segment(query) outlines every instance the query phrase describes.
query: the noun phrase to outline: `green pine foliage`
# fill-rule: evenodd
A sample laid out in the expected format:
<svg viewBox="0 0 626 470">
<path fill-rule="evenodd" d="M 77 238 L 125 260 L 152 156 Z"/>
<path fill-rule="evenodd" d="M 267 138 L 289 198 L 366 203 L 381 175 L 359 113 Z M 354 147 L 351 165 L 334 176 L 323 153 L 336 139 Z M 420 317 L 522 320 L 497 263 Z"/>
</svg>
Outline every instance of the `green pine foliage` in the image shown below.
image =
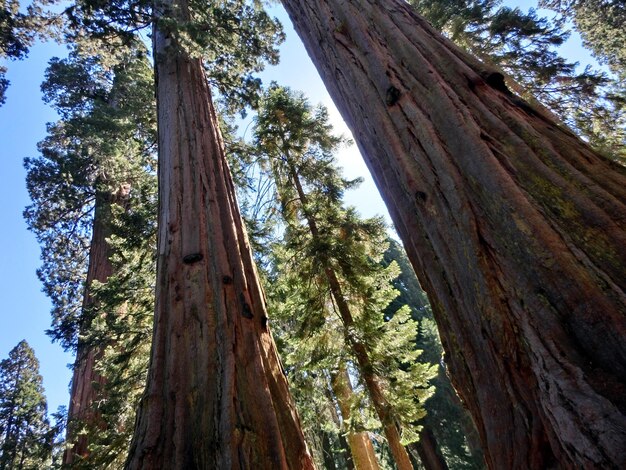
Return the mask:
<svg viewBox="0 0 626 470">
<path fill-rule="evenodd" d="M 316 425 L 305 417 L 316 414 L 305 407 L 314 402 L 316 409 L 323 409 L 329 377 L 343 363 L 355 364 L 351 350 L 355 342 L 366 346 L 372 370 L 382 383 L 386 400 L 390 403 L 393 419 L 401 425 L 403 440 L 407 443 L 418 439 L 416 422 L 424 416 L 423 402 L 433 393 L 428 381 L 434 374 L 434 367 L 416 361 L 421 352 L 413 347 L 417 325 L 410 317 L 408 309 L 402 307 L 389 322 L 382 313 L 397 294 L 390 281 L 399 274 L 395 265 L 384 267 L 380 264 L 386 245 L 386 227 L 380 218 L 362 219 L 353 208 L 346 208 L 342 200 L 344 192 L 359 183 L 342 178 L 333 155 L 346 140 L 333 136 L 325 108 L 313 109 L 302 95 L 274 85 L 267 93 L 255 122 L 255 140 L 264 168 L 273 178 L 278 206 L 270 208 L 282 217 L 281 240 L 274 252 L 270 310 L 280 325 L 282 343 L 288 377 L 302 386 L 296 393 L 306 425 Z M 361 384 L 356 389 L 351 422 L 346 427 L 353 430 L 374 429 L 380 426 L 371 410 L 366 390 Z M 337 276 L 343 296 L 349 304 L 354 323 L 345 325 L 337 311 L 336 299 L 329 286 L 329 270 Z M 352 376 L 360 382 L 362 372 L 355 365 Z"/>
<path fill-rule="evenodd" d="M 130 185 L 131 189 L 128 204 L 131 212 L 123 217 L 135 217 L 126 227 L 133 230 L 144 223 L 140 208 L 154 198 L 155 148 L 155 125 L 151 70 L 142 46 L 137 45 L 120 54 L 119 61 L 112 67 L 104 67 L 97 57 L 83 57 L 76 50 L 67 60 L 53 59 L 47 73 L 46 81 L 42 87 L 46 99 L 53 104 L 63 119 L 48 127 L 49 136 L 39 144 L 40 157 L 24 159 L 27 170 L 27 187 L 33 203 L 24 212 L 29 228 L 34 231 L 42 247 L 43 265 L 38 274 L 53 305 L 51 336 L 66 348 L 76 348 L 80 328 L 97 316 L 95 312 L 83 312 L 83 296 L 94 210 L 97 201 L 101 201 L 107 219 L 112 220 L 116 210 L 105 203 L 124 185 Z M 128 236 L 143 238 L 141 233 L 131 234 L 128 229 Z"/>
<path fill-rule="evenodd" d="M 9 352 L 9 357 L 0 362 L 0 470 L 39 470 L 49 465 L 52 450 L 53 432 L 47 417 L 47 404 L 42 383 L 42 378 L 39 372 L 39 363 L 32 349 L 24 339 Z"/>
<path fill-rule="evenodd" d="M 469 415 L 465 412 L 447 375 L 443 361 L 443 351 L 430 305 L 425 293 L 422 289 L 404 250 L 398 242 L 388 238 L 389 247 L 384 255 L 383 265 L 397 264 L 401 272 L 392 282 L 399 294 L 386 310 L 385 315 L 392 318 L 398 305 L 406 305 L 410 310 L 410 317 L 421 325 L 415 340 L 416 348 L 424 351 L 420 359 L 437 367 L 437 376 L 431 381 L 435 387 L 435 394 L 424 404 L 427 412 L 421 423 L 429 428 L 435 436 L 441 452 L 450 468 L 455 469 L 476 469 L 485 468 L 480 450 L 474 445 L 470 446 L 469 442 L 477 443 L 477 433 Z"/>
<path fill-rule="evenodd" d="M 172 42 L 181 45 L 191 57 L 202 58 L 210 84 L 218 93 L 222 105 L 231 112 L 243 112 L 246 105 L 256 105 L 261 88 L 261 82 L 254 74 L 264 68 L 265 63 L 275 64 L 278 60 L 278 44 L 285 39 L 279 21 L 269 16 L 263 6 L 265 2 L 258 0 L 233 0 L 208 2 L 196 0 L 189 0 L 186 13 L 180 15 L 161 12 L 159 18 L 160 25 L 170 31 L 178 40 Z M 92 0 L 78 0 L 66 9 L 71 27 L 70 39 L 76 41 L 85 36 L 100 40 L 104 44 L 119 41 L 125 43 L 132 40 L 138 32 L 151 26 L 154 16 L 152 12 L 153 2 L 145 0 L 135 1 L 116 0 L 107 2 Z M 173 18 L 187 18 L 183 22 Z"/>
<path fill-rule="evenodd" d="M 540 0 L 539 5 L 546 8 L 551 8 L 573 23 L 575 29 L 580 33 L 585 47 L 590 50 L 599 62 L 607 65 L 612 74 L 605 78 L 604 95 L 599 95 L 599 103 L 580 103 L 576 109 L 580 117 L 577 120 L 584 136 L 590 136 L 590 142 L 608 155 L 617 156 L 622 163 L 626 162 L 626 79 L 626 8 L 624 2 L 620 0 Z"/>
<path fill-rule="evenodd" d="M 29 49 L 37 38 L 44 38 L 54 34 L 58 21 L 45 7 L 56 2 L 55 0 L 36 0 L 32 2 L 25 8 L 21 8 L 19 0 L 3 0 L 0 6 L 0 60 L 8 59 L 13 60 L 23 59 L 28 55 Z M 6 78 L 7 67 L 0 65 L 0 106 L 5 103 L 6 98 L 5 94 L 10 82 Z"/>
<path fill-rule="evenodd" d="M 585 47 L 592 51 L 596 58 L 610 67 L 613 72 L 626 79 L 626 30 L 624 26 L 626 22 L 626 7 L 623 1 L 619 0 L 539 0 L 540 6 L 553 9 L 564 15 L 573 22 L 576 29 L 581 34 Z"/>
</svg>

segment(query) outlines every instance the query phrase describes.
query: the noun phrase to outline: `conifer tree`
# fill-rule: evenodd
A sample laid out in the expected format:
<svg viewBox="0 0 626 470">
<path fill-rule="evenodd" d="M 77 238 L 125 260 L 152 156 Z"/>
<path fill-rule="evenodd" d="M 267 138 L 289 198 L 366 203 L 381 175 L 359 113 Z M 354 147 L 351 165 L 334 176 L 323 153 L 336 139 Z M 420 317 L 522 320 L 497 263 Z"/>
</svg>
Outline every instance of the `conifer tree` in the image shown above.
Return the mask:
<svg viewBox="0 0 626 470">
<path fill-rule="evenodd" d="M 42 246 L 44 265 L 39 274 L 54 305 L 51 335 L 67 348 L 77 347 L 68 416 L 66 465 L 93 467 L 100 457 L 86 458 L 103 443 L 111 441 L 103 436 L 115 428 L 115 438 L 128 440 L 129 425 L 120 425 L 121 415 L 132 422 L 132 414 L 122 412 L 122 406 L 113 406 L 106 392 L 107 376 L 102 373 L 103 357 L 106 348 L 115 345 L 120 363 L 122 351 L 129 347 L 110 331 L 95 335 L 94 322 L 131 326 L 132 313 L 141 305 L 135 292 L 126 288 L 125 297 L 119 287 L 115 297 L 103 295 L 104 288 L 96 288 L 117 273 L 112 259 L 130 255 L 111 245 L 113 235 L 123 240 L 151 240 L 141 231 L 154 220 L 154 214 L 141 213 L 148 207 L 153 209 L 155 188 L 153 147 L 155 137 L 151 71 L 144 46 L 137 44 L 100 51 L 97 56 L 85 55 L 84 44 L 76 44 L 68 60 L 53 59 L 47 73 L 47 79 L 42 88 L 46 98 L 61 114 L 63 119 L 49 128 L 50 136 L 40 144 L 41 158 L 27 159 L 28 185 L 33 203 L 25 213 L 30 226 L 37 234 Z M 145 289 L 154 284 L 137 275 L 126 283 Z M 153 250 L 142 244 L 144 258 L 151 259 Z M 121 382 L 137 387 L 137 380 Z M 116 449 L 113 445 L 108 451 L 110 459 Z M 132 394 L 125 397 L 132 408 Z M 145 338 L 146 317 L 144 308 L 143 321 Z"/>
<path fill-rule="evenodd" d="M 221 11 L 217 4 L 207 10 L 191 2 L 163 2 L 157 4 L 154 43 L 159 129 L 159 193 L 160 201 L 155 330 L 146 392 L 139 409 L 136 430 L 125 468 L 313 468 L 268 327 L 264 299 L 237 204 L 216 115 L 201 60 L 184 44 L 188 37 L 174 26 L 196 25 L 193 20 L 205 20 L 204 15 Z M 273 29 L 273 23 L 255 2 L 241 17 L 226 15 L 219 24 L 201 23 L 205 27 L 223 32 L 238 46 L 249 37 L 245 35 L 232 35 L 231 27 L 242 33 L 242 27 L 259 26 L 249 31 L 254 39 Z M 262 56 L 273 52 L 273 44 L 250 44 L 262 50 L 260 55 L 244 55 L 244 62 L 259 66 Z"/>
<path fill-rule="evenodd" d="M 272 87 L 266 95 L 256 120 L 255 141 L 274 179 L 281 213 L 285 223 L 285 242 L 288 252 L 276 268 L 291 273 L 287 282 L 290 300 L 299 317 L 299 336 L 318 342 L 312 353 L 320 354 L 324 348 L 348 350 L 383 429 L 398 468 L 413 468 L 403 445 L 417 438 L 412 424 L 422 417 L 423 409 L 420 404 L 431 394 L 426 382 L 431 376 L 431 369 L 416 362 L 417 351 L 413 348 L 416 324 L 409 319 L 408 308 L 402 309 L 386 323 L 382 312 L 395 294 L 389 281 L 397 274 L 394 266 L 384 269 L 376 261 L 382 257 L 385 235 L 384 226 L 379 219 L 361 219 L 354 210 L 343 208 L 342 193 L 357 182 L 343 179 L 336 168 L 333 155 L 343 140 L 332 135 L 326 112 L 322 107 L 314 111 L 303 97 L 284 88 Z M 342 362 L 348 359 L 336 351 L 335 355 L 338 360 L 330 371 L 334 390 L 342 409 L 346 406 L 340 402 L 345 396 L 340 392 L 350 385 Z M 358 454 L 352 446 L 355 464 L 359 461 Z M 331 334 L 338 327 L 339 333 Z"/>
<path fill-rule="evenodd" d="M 52 449 L 52 435 L 47 416 L 47 404 L 42 383 L 42 378 L 39 374 L 39 363 L 32 349 L 24 339 L 9 352 L 9 357 L 0 362 L 0 470 L 38 470 L 48 465 Z"/>
<path fill-rule="evenodd" d="M 442 36 L 402 0 L 328 0 L 282 0 L 298 32 L 361 149 L 423 287 L 429 294 L 453 383 L 471 413 L 480 434 L 487 464 L 493 468 L 543 468 L 556 465 L 575 467 L 623 467 L 626 438 L 626 417 L 623 412 L 626 369 L 626 332 L 624 290 L 626 195 L 626 170 L 603 156 L 537 109 L 512 94 L 496 71 L 471 57 Z"/>
<path fill-rule="evenodd" d="M 396 240 L 388 238 L 389 247 L 384 255 L 383 266 L 394 262 L 398 265 L 400 273 L 392 282 L 399 294 L 386 309 L 385 315 L 391 317 L 400 305 L 406 305 L 411 309 L 411 318 L 419 323 L 419 331 L 415 343 L 416 348 L 424 351 L 419 359 L 437 366 L 437 375 L 432 382 L 435 387 L 434 395 L 425 403 L 427 414 L 420 423 L 424 426 L 415 450 L 421 455 L 442 454 L 448 467 L 454 469 L 463 469 L 482 468 L 484 465 L 476 430 L 469 416 L 462 406 L 447 375 L 442 357 L 443 351 L 430 305 L 425 292 L 421 288 L 417 278 L 403 248 Z"/>
</svg>

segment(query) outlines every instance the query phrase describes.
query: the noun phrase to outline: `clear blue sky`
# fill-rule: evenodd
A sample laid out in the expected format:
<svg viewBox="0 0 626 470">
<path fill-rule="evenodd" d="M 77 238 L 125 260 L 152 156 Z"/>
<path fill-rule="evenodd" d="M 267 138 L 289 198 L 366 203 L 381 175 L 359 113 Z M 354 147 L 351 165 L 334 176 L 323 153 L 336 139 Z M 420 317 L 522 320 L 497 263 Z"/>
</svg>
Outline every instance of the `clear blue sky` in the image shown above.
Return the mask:
<svg viewBox="0 0 626 470">
<path fill-rule="evenodd" d="M 41 291 L 41 286 L 36 276 L 36 270 L 40 264 L 40 251 L 33 234 L 27 231 L 21 212 L 30 203 L 25 187 L 25 173 L 22 163 L 23 158 L 37 155 L 37 144 L 45 135 L 45 123 L 56 120 L 55 113 L 41 101 L 40 86 L 48 60 L 55 55 L 64 56 L 64 49 L 56 44 L 35 45 L 26 61 L 8 63 L 11 85 L 8 91 L 6 104 L 0 108 L 0 210 L 3 222 L 0 233 L 0 297 L 2 301 L 0 311 L 0 359 L 5 358 L 10 350 L 22 339 L 26 339 L 34 349 L 40 361 L 50 411 L 55 411 L 59 405 L 67 405 L 69 400 L 68 386 L 71 374 L 67 366 L 74 358 L 55 344 L 51 344 L 44 331 L 50 324 L 50 303 Z M 322 103 L 330 108 L 330 114 L 338 133 L 350 135 L 331 101 L 315 69 L 281 8 L 276 6 L 273 11 L 283 21 L 288 39 L 281 49 L 281 64 L 265 72 L 262 77 L 264 81 L 276 80 L 283 85 L 306 92 L 312 103 Z M 348 196 L 348 203 L 356 205 L 364 216 L 387 213 L 355 146 L 340 153 L 339 157 L 348 177 L 365 176 L 366 181 L 361 188 Z M 589 56 L 580 49 L 580 41 L 574 38 L 562 53 L 586 64 Z M 535 3 L 530 0 L 507 0 L 506 4 L 519 6 L 525 10 Z"/>
</svg>

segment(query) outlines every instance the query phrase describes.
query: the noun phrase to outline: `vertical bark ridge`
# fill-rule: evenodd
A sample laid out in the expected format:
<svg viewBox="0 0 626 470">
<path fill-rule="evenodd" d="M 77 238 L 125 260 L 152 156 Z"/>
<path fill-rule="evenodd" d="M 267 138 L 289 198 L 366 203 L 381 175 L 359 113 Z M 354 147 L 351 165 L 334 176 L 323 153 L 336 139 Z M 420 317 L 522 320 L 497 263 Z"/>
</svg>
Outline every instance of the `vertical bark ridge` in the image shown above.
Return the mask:
<svg viewBox="0 0 626 470">
<path fill-rule="evenodd" d="M 494 72 L 455 47 L 401 1 L 342 0 L 282 1 L 338 107 L 351 130 L 385 200 L 414 267 L 432 303 L 453 381 L 478 426 L 488 464 L 493 468 L 545 468 L 558 464 L 570 468 L 618 468 L 626 466 L 626 294 L 626 235 L 626 175 L 624 169 L 598 155 L 591 148 L 491 79 Z"/>
</svg>

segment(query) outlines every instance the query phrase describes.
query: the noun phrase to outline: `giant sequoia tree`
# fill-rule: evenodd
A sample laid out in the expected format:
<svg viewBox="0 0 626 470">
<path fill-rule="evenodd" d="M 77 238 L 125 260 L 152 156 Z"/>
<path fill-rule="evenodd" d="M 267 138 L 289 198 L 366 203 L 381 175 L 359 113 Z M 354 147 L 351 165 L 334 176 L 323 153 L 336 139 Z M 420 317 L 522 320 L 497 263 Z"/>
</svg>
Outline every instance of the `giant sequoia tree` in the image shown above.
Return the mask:
<svg viewBox="0 0 626 470">
<path fill-rule="evenodd" d="M 604 159 L 573 135 L 509 92 L 499 75 L 453 46 L 401 0 L 308 1 L 284 0 L 285 6 L 345 120 L 351 128 L 387 204 L 410 259 L 431 300 L 453 381 L 477 425 L 491 468 L 544 468 L 558 464 L 574 468 L 622 468 L 625 464 L 626 430 L 626 338 L 625 265 L 626 175 L 624 168 Z"/>
<path fill-rule="evenodd" d="M 126 465 L 128 469 L 193 468 L 313 468 L 311 462 L 269 329 L 264 299 L 239 211 L 210 92 L 201 59 L 192 56 L 184 43 L 186 36 L 175 29 L 176 25 L 190 24 L 200 11 L 191 11 L 188 2 L 163 1 L 155 3 L 154 54 L 157 90 L 159 161 L 159 224 L 155 323 L 151 359 L 146 391 L 139 409 L 135 434 Z M 235 21 L 229 25 L 236 28 L 239 23 Z"/>
<path fill-rule="evenodd" d="M 132 321 L 137 293 L 106 302 L 96 292 L 96 286 L 109 281 L 116 271 L 113 258 L 123 253 L 110 245 L 112 235 L 127 240 L 144 236 L 144 217 L 136 217 L 153 199 L 151 190 L 155 185 L 152 148 L 155 137 L 151 71 L 143 44 L 131 44 L 112 51 L 100 50 L 98 56 L 81 54 L 81 47 L 75 47 L 68 59 L 52 59 L 42 88 L 47 101 L 51 102 L 63 118 L 49 128 L 49 135 L 39 146 L 41 157 L 25 160 L 28 171 L 27 184 L 33 203 L 25 212 L 28 223 L 42 244 L 43 266 L 38 273 L 53 304 L 53 327 L 49 334 L 67 348 L 76 347 L 68 420 L 67 451 L 64 458 L 64 464 L 95 466 L 94 460 L 84 461 L 98 444 L 106 441 L 110 446 L 112 439 L 102 439 L 108 428 L 115 428 L 115 436 L 128 435 L 128 423 L 123 426 L 117 416 L 120 407 L 102 412 L 107 400 L 105 389 L 107 381 L 101 367 L 104 350 L 115 340 L 119 351 L 126 350 L 113 328 L 95 338 L 93 334 L 94 322 L 105 319 L 109 326 Z M 151 255 L 153 250 L 143 245 L 143 251 Z M 126 264 L 130 264 L 128 252 L 123 254 Z M 124 224 L 124 230 L 114 230 L 116 225 Z M 128 223 L 126 216 L 134 217 L 134 223 Z M 127 394 L 125 400 L 133 401 Z"/>
</svg>

